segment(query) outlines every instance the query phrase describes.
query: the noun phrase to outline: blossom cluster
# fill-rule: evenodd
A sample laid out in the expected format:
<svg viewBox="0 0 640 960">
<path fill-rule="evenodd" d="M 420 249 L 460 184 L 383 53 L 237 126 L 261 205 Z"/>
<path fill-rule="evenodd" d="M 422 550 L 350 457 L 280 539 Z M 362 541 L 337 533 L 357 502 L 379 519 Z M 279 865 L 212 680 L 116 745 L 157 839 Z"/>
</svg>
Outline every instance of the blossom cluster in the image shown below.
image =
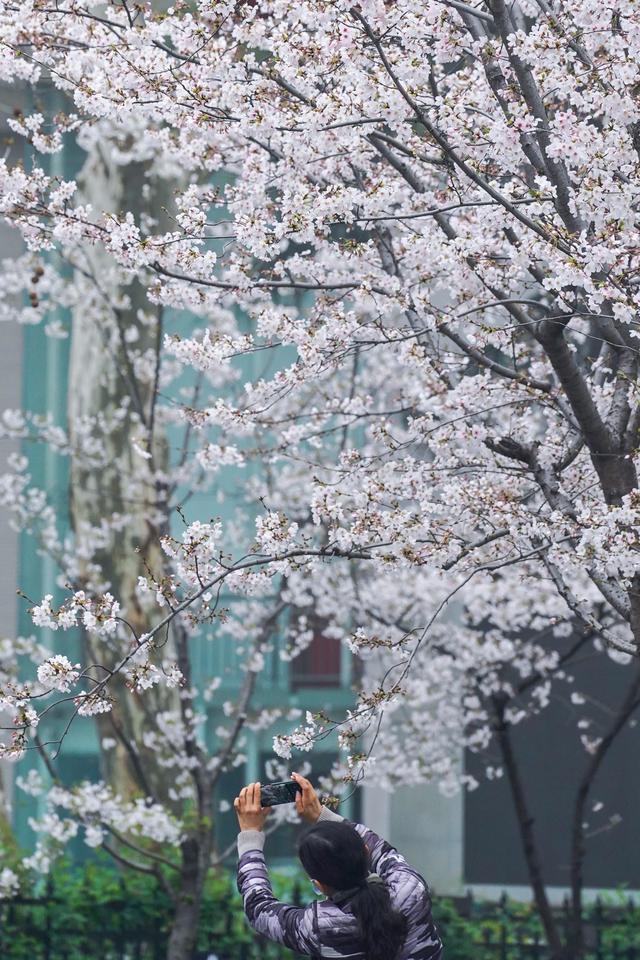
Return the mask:
<svg viewBox="0 0 640 960">
<path fill-rule="evenodd" d="M 109 592 L 97 597 L 88 596 L 83 590 L 74 592 L 56 611 L 52 605 L 53 595 L 48 593 L 40 603 L 32 608 L 31 616 L 35 626 L 54 630 L 68 630 L 80 625 L 86 630 L 101 636 L 110 636 L 116 631 L 120 612 L 120 604 Z"/>
<path fill-rule="evenodd" d="M 58 152 L 71 134 L 88 159 L 77 182 L 48 175 L 45 165 L 0 163 L 0 215 L 23 236 L 27 251 L 0 280 L 0 316 L 66 335 L 58 306 L 71 317 L 76 382 L 66 426 L 18 409 L 3 414 L 1 435 L 40 444 L 70 461 L 74 482 L 74 535 L 60 532 L 56 513 L 20 455 L 0 481 L 0 503 L 56 564 L 67 598 L 56 608 L 53 591 L 31 609 L 38 630 L 84 629 L 101 678 L 77 692 L 83 668 L 54 650 L 32 660 L 42 687 L 72 696 L 81 717 L 110 711 L 117 695 L 141 700 L 154 725 L 137 733 L 139 752 L 177 773 L 166 805 L 194 802 L 202 777 L 243 762 L 241 737 L 234 733 L 242 704 L 217 699 L 229 666 L 220 638 L 250 687 L 270 665 L 282 670 L 313 643 L 337 641 L 366 663 L 352 709 L 337 721 L 305 711 L 304 722 L 275 736 L 274 749 L 285 760 L 336 733 L 344 776 L 355 780 L 372 770 L 384 786 L 438 780 L 447 793 L 478 782 L 459 768 L 462 751 L 487 752 L 499 722 L 520 724 L 573 682 L 565 660 L 579 639 L 603 656 L 629 657 L 638 647 L 637 475 L 640 444 L 637 386 L 640 16 L 635 0 L 617 0 L 615 13 L 597 0 L 558 0 L 553 15 L 525 0 L 505 15 L 459 3 L 316 0 L 201 3 L 129 17 L 126 7 L 110 7 L 107 18 L 37 3 L 0 11 L 0 78 L 37 85 L 46 75 L 68 105 L 50 117 L 43 108 L 12 119 L 12 130 L 38 153 Z M 50 812 L 41 829 L 62 844 L 85 819 L 92 844 L 101 838 L 104 820 L 86 818 L 96 796 L 131 820 L 146 813 L 85 789 L 82 802 L 58 795 L 71 823 Z M 40 718 L 13 662 L 0 686 L 15 729 L 3 755 L 21 755 Z M 199 695 L 212 715 L 222 759 L 206 752 Z M 584 749 L 596 754 L 601 740 L 572 698 Z M 193 686 L 206 645 L 221 674 Z M 283 719 L 276 712 L 252 718 L 256 731 Z M 134 164 L 141 190 L 123 189 Z M 55 270 L 51 250 L 71 269 Z M 398 771 L 398 750 L 411 759 Z"/>
</svg>

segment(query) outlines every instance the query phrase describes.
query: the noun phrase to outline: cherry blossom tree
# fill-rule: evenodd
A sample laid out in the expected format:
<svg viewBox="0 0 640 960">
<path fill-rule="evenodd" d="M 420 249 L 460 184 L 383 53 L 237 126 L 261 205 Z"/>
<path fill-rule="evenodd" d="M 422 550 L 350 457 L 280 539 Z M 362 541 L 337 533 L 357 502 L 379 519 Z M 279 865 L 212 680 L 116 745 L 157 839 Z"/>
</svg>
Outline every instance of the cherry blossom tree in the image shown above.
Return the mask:
<svg viewBox="0 0 640 960">
<path fill-rule="evenodd" d="M 9 753 L 20 754 L 33 740 L 41 691 L 55 689 L 73 704 L 72 715 L 130 714 L 126 743 L 141 737 L 125 685 L 143 702 L 161 694 L 180 716 L 183 756 L 195 756 L 189 650 L 203 627 L 241 639 L 249 622 L 257 639 L 247 675 L 261 669 L 262 622 L 286 606 L 291 657 L 310 642 L 310 610 L 367 665 L 354 710 L 341 719 L 315 714 L 273 744 L 284 759 L 338 730 L 348 777 L 358 780 L 374 762 L 380 782 L 393 788 L 399 744 L 412 744 L 402 782 L 437 779 L 445 790 L 475 785 L 458 771 L 460 751 L 498 744 L 519 817 L 531 881 L 554 957 L 581 957 L 582 810 L 603 757 L 638 705 L 636 657 L 640 633 L 640 569 L 638 561 L 637 231 L 640 149 L 640 14 L 632 0 L 530 0 L 466 3 L 461 0 L 178 2 L 166 11 L 147 4 L 36 3 L 2 8 L 2 79 L 40 89 L 46 80 L 65 96 L 66 108 L 15 116 L 10 124 L 32 146 L 33 163 L 2 166 L 0 212 L 23 235 L 28 253 L 8 270 L 2 288 L 6 310 L 24 322 L 44 322 L 53 303 L 91 317 L 122 386 L 110 392 L 109 421 L 93 402 L 72 411 L 68 431 L 17 412 L 4 417 L 8 435 L 37 435 L 76 460 L 78 479 L 114 468 L 126 479 L 118 496 L 142 504 L 134 522 L 148 525 L 147 564 L 133 590 L 131 551 L 141 536 L 124 506 L 105 517 L 97 502 L 78 513 L 72 539 L 61 543 L 52 512 L 32 489 L 22 459 L 4 482 L 5 502 L 59 559 L 68 595 L 33 604 L 34 623 L 59 631 L 82 624 L 91 640 L 91 658 L 77 667 L 61 653 L 39 662 L 39 684 L 5 684 L 4 701 L 14 719 Z M 573 931 L 564 945 L 550 909 L 508 731 L 549 701 L 550 684 L 566 681 L 573 659 L 586 645 L 632 664 L 627 695 L 603 737 L 582 734 L 589 765 L 577 790 L 571 878 Z M 37 156 L 60 151 L 69 136 L 125 184 L 116 197 L 51 175 Z M 211 475 L 222 467 L 235 475 L 239 506 L 223 520 L 195 517 L 177 536 L 170 520 L 186 489 L 216 487 Z M 123 591 L 112 555 L 120 529 L 127 529 Z M 240 598 L 238 613 L 220 625 L 222 592 Z M 188 438 L 176 459 L 167 448 L 178 429 Z M 161 802 L 163 828 L 150 839 L 167 839 L 174 826 Z M 157 757 L 164 731 L 145 746 Z M 176 320 L 181 310 L 196 319 L 187 329 Z M 73 275 L 50 266 L 54 251 Z M 19 291 L 30 294 L 26 306 L 13 306 Z M 51 836 L 74 828 L 46 825 Z"/>
</svg>

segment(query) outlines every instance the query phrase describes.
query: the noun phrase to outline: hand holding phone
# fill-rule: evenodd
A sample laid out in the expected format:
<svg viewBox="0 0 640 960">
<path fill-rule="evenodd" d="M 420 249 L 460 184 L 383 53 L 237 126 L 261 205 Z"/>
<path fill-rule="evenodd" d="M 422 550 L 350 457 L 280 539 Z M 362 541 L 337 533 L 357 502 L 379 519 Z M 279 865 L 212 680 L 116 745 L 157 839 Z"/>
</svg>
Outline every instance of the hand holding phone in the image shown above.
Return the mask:
<svg viewBox="0 0 640 960">
<path fill-rule="evenodd" d="M 262 807 L 265 807 L 288 803 L 294 803 L 296 799 L 296 795 L 301 792 L 301 788 L 294 780 L 289 781 L 277 782 L 261 785 L 261 791 L 260 800 Z"/>
<path fill-rule="evenodd" d="M 297 773 L 293 773 L 292 777 L 299 787 L 300 791 L 295 799 L 296 809 L 301 818 L 306 821 L 313 824 L 317 821 L 322 811 L 322 805 L 317 793 L 309 780 Z"/>
<path fill-rule="evenodd" d="M 241 831 L 250 830 L 262 830 L 270 809 L 261 806 L 261 786 L 259 782 L 255 782 L 244 787 L 234 801 L 234 806 L 238 819 L 239 826 Z"/>
</svg>

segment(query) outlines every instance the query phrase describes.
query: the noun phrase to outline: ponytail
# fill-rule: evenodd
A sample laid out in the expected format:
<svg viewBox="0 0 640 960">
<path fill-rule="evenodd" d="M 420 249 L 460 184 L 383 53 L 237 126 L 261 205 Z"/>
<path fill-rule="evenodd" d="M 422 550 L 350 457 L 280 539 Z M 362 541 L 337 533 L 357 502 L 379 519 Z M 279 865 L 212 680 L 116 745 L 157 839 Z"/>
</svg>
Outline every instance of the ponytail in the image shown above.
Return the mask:
<svg viewBox="0 0 640 960">
<path fill-rule="evenodd" d="M 394 960 L 406 938 L 408 924 L 405 916 L 392 907 L 388 886 L 383 882 L 369 882 L 358 890 L 350 901 L 350 906 L 358 922 L 359 932 L 363 942 L 366 960 Z"/>
<path fill-rule="evenodd" d="M 298 853 L 303 866 L 310 877 L 348 898 L 350 907 L 357 922 L 366 960 L 395 960 L 406 938 L 408 923 L 403 914 L 393 908 L 387 884 L 375 874 L 369 874 L 369 855 L 363 839 L 355 829 L 346 822 L 321 821 L 306 831 L 301 840 Z"/>
</svg>

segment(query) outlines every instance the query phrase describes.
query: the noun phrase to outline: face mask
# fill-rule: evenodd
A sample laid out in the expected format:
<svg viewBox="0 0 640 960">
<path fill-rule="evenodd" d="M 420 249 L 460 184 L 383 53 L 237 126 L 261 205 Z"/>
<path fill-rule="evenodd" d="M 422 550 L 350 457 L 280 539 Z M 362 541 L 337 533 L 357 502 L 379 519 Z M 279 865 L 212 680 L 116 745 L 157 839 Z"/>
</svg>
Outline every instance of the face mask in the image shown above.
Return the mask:
<svg viewBox="0 0 640 960">
<path fill-rule="evenodd" d="M 318 885 L 312 879 L 311 884 L 313 889 L 317 896 L 325 896 L 324 892 L 320 889 Z"/>
</svg>

